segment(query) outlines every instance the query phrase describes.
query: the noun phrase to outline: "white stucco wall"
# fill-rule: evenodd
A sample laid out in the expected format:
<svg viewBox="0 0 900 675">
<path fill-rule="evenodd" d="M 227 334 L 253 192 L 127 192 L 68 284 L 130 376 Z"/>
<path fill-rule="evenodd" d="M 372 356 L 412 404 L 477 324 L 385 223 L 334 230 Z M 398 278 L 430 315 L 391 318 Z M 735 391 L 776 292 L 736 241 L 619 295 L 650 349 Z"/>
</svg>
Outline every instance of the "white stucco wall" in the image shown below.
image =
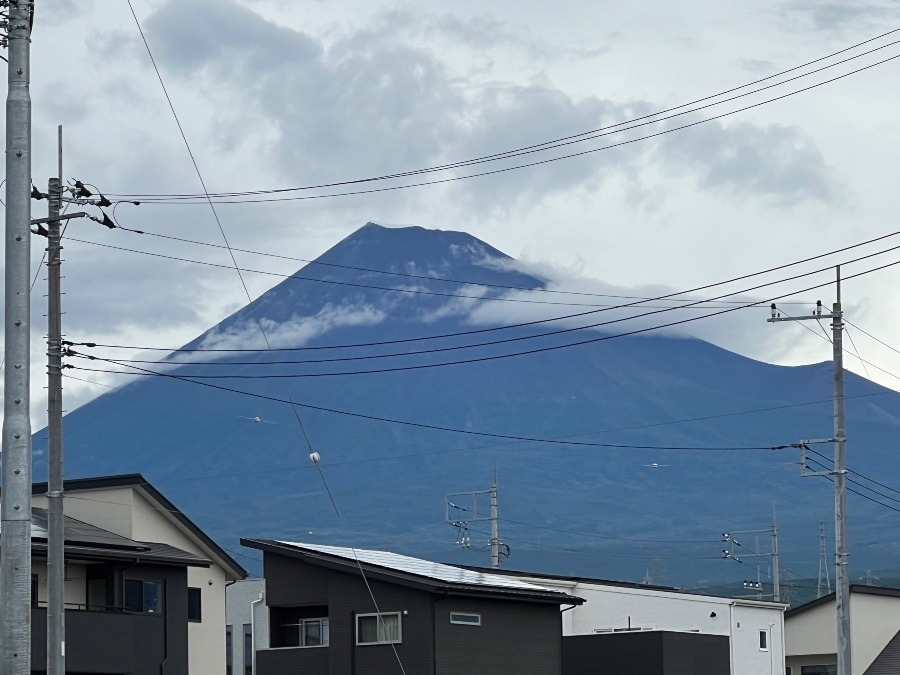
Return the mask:
<svg viewBox="0 0 900 675">
<path fill-rule="evenodd" d="M 853 592 L 850 598 L 851 648 L 851 670 L 853 674 L 860 675 L 865 672 L 891 639 L 900 631 L 900 597 Z M 813 662 L 833 665 L 836 661 L 836 608 L 833 600 L 787 618 L 786 626 L 788 665 L 809 665 Z"/>
<path fill-rule="evenodd" d="M 729 636 L 733 675 L 759 675 L 780 674 L 784 672 L 784 606 L 776 603 L 757 602 L 625 586 L 621 587 L 581 581 L 553 579 L 536 576 L 519 576 L 521 580 L 563 591 L 586 600 L 585 604 L 562 612 L 563 635 L 586 635 L 601 630 L 648 628 L 655 630 L 690 632 Z M 768 632 L 768 650 L 759 650 L 759 630 Z"/>
<path fill-rule="evenodd" d="M 69 562 L 66 566 L 66 579 L 64 585 L 64 602 L 68 605 L 84 605 L 86 601 L 86 571 L 84 565 Z M 32 574 L 38 576 L 38 601 L 41 607 L 46 606 L 48 599 L 48 570 L 46 560 L 39 558 L 32 558 Z"/>
<path fill-rule="evenodd" d="M 242 672 L 240 668 L 243 663 L 244 654 L 243 647 L 243 624 L 251 624 L 254 632 L 254 643 L 256 651 L 269 648 L 269 621 L 268 608 L 265 601 L 265 579 L 255 578 L 238 581 L 228 586 L 226 593 L 226 624 L 232 626 L 233 634 L 232 655 L 235 672 Z M 262 602 L 253 602 L 260 599 L 262 593 Z M 253 616 L 251 620 L 251 607 Z"/>
<path fill-rule="evenodd" d="M 143 495 L 139 490 L 132 487 L 71 491 L 66 494 L 64 506 L 66 515 L 128 538 L 140 541 L 164 543 L 209 559 L 214 559 L 214 555 L 165 509 Z M 210 568 L 187 567 L 188 587 L 201 588 L 201 622 L 192 622 L 188 624 L 189 654 L 189 675 L 222 675 L 225 671 L 225 585 L 229 579 L 222 567 L 214 563 Z M 34 497 L 34 506 L 46 507 L 46 496 L 40 495 Z"/>
</svg>

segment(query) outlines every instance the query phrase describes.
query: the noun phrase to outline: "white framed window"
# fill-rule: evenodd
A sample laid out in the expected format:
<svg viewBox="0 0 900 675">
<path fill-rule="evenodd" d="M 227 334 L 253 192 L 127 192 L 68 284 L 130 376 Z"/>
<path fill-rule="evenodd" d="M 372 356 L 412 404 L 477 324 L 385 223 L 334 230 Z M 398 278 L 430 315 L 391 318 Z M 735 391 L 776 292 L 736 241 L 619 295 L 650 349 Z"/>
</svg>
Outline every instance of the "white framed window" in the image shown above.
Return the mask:
<svg viewBox="0 0 900 675">
<path fill-rule="evenodd" d="M 367 645 L 401 643 L 402 638 L 401 615 L 398 611 L 392 613 L 370 614 L 357 614 L 357 645 Z"/>
<path fill-rule="evenodd" d="M 453 624 L 477 626 L 481 626 L 481 615 L 477 613 L 454 612 L 450 612 L 450 623 Z"/>
<path fill-rule="evenodd" d="M 769 634 L 768 630 L 760 629 L 758 633 L 759 647 L 759 651 L 769 651 Z"/>
<path fill-rule="evenodd" d="M 328 647 L 330 642 L 329 618 L 299 619 L 296 623 L 289 623 L 283 624 L 285 646 L 302 647 Z"/>
</svg>

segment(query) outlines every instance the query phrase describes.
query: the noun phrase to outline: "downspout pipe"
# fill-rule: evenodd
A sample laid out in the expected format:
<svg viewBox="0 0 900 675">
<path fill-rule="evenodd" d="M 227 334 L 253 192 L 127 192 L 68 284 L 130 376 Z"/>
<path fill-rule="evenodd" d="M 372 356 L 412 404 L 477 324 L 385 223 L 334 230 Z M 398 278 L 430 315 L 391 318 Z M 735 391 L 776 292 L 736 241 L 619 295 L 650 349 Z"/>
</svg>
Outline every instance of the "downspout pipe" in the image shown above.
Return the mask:
<svg viewBox="0 0 900 675">
<path fill-rule="evenodd" d="M 251 660 L 251 671 L 252 675 L 256 675 L 257 667 L 256 633 L 255 626 L 255 615 L 256 605 L 264 600 L 264 592 L 260 591 L 256 600 L 250 602 L 250 608 L 251 638 L 251 645 L 252 651 Z"/>
</svg>

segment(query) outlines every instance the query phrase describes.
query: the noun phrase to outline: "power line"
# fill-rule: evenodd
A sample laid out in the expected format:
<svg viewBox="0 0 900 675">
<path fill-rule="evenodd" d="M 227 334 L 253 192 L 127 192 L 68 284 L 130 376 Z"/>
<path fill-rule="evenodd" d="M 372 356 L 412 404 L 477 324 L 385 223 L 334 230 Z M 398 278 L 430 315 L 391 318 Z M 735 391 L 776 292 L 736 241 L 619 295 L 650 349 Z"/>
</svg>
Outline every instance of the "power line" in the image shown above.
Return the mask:
<svg viewBox="0 0 900 675">
<path fill-rule="evenodd" d="M 227 375 L 210 375 L 190 374 L 189 379 L 287 379 L 375 374 L 416 370 L 454 365 L 478 363 L 519 356 L 530 355 L 590 344 L 676 326 L 732 312 L 750 306 L 746 305 L 719 310 L 699 317 L 693 317 L 610 335 L 605 335 L 557 345 L 552 345 L 514 352 L 441 362 L 352 371 L 336 371 L 294 374 L 282 373 L 258 375 L 231 374 Z M 611 324 L 648 316 L 670 310 L 656 310 L 632 317 L 616 319 L 580 328 L 565 329 L 537 336 L 524 336 L 497 341 L 493 344 L 571 332 L 577 330 Z M 105 361 L 112 364 L 131 367 L 126 360 L 101 358 L 72 351 L 72 355 L 93 360 Z M 770 301 L 831 285 L 833 280 L 792 292 L 773 297 Z M 844 277 L 847 280 L 900 264 L 900 260 Z M 773 282 L 764 286 L 815 274 L 819 271 L 801 274 L 779 282 Z M 860 260 L 879 254 L 871 254 L 856 260 Z M 435 351 L 445 351 L 451 348 L 443 348 Z M 79 368 L 89 371 L 94 369 L 86 368 Z"/>
<path fill-rule="evenodd" d="M 293 201 L 301 201 L 382 193 L 418 187 L 444 184 L 505 173 L 517 170 L 548 164 L 626 146 L 705 124 L 796 95 L 850 76 L 896 59 L 900 58 L 899 54 L 883 60 L 818 83 L 759 102 L 714 116 L 631 139 L 595 148 L 512 166 L 465 175 L 379 188 L 364 189 L 313 195 L 235 200 L 217 199 L 216 204 L 242 204 Z M 143 203 L 161 205 L 176 205 L 178 201 L 155 201 L 151 199 Z M 198 202 L 183 202 L 189 204 Z"/>
<path fill-rule="evenodd" d="M 271 351 L 299 351 L 377 346 L 450 338 L 533 326 L 558 321 L 577 318 L 615 309 L 624 309 L 643 305 L 643 300 L 610 307 L 586 311 L 560 316 L 506 325 L 426 336 L 360 343 L 268 349 Z M 771 273 L 848 251 L 900 235 L 900 231 L 895 231 L 885 235 L 799 260 L 731 278 L 726 280 L 702 285 L 689 289 L 646 299 L 648 301 L 657 301 L 698 292 Z M 259 352 L 259 349 L 173 348 L 118 345 L 105 343 L 83 343 L 71 343 L 79 346 L 132 349 L 148 351 L 185 352 Z M 875 255 L 895 250 L 898 246 L 883 250 Z M 861 257 L 844 264 L 865 259 Z M 729 297 L 729 293 L 718 297 Z M 772 284 L 762 284 L 760 288 Z M 799 277 L 791 277 L 787 280 Z"/>
<path fill-rule="evenodd" d="M 667 114 L 744 89 L 807 67 L 890 35 L 900 29 L 895 29 L 833 53 L 786 70 L 722 92 L 628 121 L 512 150 L 427 168 L 366 178 L 314 185 L 288 188 L 230 192 L 202 196 L 226 197 L 263 195 L 343 186 L 405 177 L 441 171 L 519 156 L 588 140 L 616 129 L 615 133 L 662 121 L 724 103 L 805 77 L 896 44 L 896 41 L 804 74 L 737 96 L 672 115 Z M 131 194 L 132 197 L 140 197 L 146 200 L 159 198 L 172 200 L 183 199 L 198 199 L 201 195 L 175 195 Z M 656 120 L 635 124 L 661 115 L 668 115 Z"/>
<path fill-rule="evenodd" d="M 297 407 L 375 421 L 391 423 L 432 430 L 524 442 L 531 442 L 578 446 L 633 449 L 674 450 L 775 450 L 775 446 L 714 447 L 696 446 L 664 446 L 609 444 L 530 437 L 469 430 L 395 419 L 360 413 L 340 410 L 299 402 L 293 402 Z M 198 385 L 280 403 L 292 403 L 286 399 L 236 389 L 169 373 L 157 372 L 135 366 L 128 366 L 149 375 L 164 377 L 191 383 Z M 91 369 L 76 368 L 81 371 Z"/>
</svg>

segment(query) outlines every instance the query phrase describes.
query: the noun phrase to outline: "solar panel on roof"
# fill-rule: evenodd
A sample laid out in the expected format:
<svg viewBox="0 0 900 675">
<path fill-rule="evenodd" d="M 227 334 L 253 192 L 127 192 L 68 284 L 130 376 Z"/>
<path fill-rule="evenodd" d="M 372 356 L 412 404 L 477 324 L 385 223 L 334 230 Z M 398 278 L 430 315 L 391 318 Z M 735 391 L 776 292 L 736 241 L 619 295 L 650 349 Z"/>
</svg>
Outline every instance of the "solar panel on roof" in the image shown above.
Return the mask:
<svg viewBox="0 0 900 675">
<path fill-rule="evenodd" d="M 478 572 L 389 552 L 322 545 L 279 541 L 278 543 L 310 551 L 341 557 L 354 562 L 359 562 L 455 584 L 530 591 L 559 592 L 555 589 L 551 589 L 504 576 Z"/>
</svg>

